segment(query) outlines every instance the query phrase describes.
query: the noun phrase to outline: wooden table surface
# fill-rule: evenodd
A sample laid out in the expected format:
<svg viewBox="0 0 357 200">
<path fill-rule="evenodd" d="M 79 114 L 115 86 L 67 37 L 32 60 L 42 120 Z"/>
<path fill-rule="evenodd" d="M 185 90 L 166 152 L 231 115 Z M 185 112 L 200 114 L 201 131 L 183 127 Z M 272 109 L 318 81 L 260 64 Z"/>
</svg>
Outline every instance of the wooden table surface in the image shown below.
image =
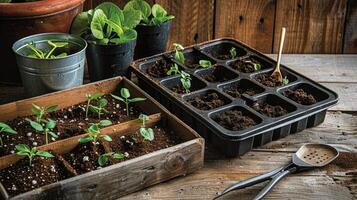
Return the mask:
<svg viewBox="0 0 357 200">
<path fill-rule="evenodd" d="M 264 199 L 336 199 L 340 200 L 357 199 L 357 55 L 283 55 L 282 63 L 322 84 L 338 93 L 340 97 L 339 104 L 329 109 L 324 123 L 318 126 L 273 142 L 253 150 L 238 158 L 232 159 L 223 158 L 212 149 L 208 147 L 205 156 L 205 167 L 193 174 L 168 181 L 121 198 L 126 200 L 133 199 L 211 199 L 229 185 L 241 180 L 267 172 L 290 162 L 292 154 L 304 143 L 326 143 L 335 147 L 341 152 L 338 159 L 326 167 L 291 175 L 280 182 Z M 7 102 L 23 98 L 23 89 L 19 87 L 12 87 L 0 85 L 0 103 Z M 231 193 L 220 199 L 251 199 L 265 184 L 260 184 L 252 187 Z M 275 54 L 270 56 L 275 58 Z"/>
</svg>

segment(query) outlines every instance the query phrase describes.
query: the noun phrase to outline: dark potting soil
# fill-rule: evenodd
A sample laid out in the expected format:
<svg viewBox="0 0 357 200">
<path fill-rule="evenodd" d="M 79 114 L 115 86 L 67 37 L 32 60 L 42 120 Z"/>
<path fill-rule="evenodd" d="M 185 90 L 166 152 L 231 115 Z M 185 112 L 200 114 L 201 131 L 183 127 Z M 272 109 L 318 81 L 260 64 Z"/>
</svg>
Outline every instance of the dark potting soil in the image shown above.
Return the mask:
<svg viewBox="0 0 357 200">
<path fill-rule="evenodd" d="M 275 73 L 274 75 L 268 74 L 261 74 L 257 76 L 256 80 L 266 86 L 271 87 L 275 87 L 282 86 L 283 84 L 283 83 L 279 81 L 277 76 Z"/>
<path fill-rule="evenodd" d="M 75 147 L 72 151 L 64 155 L 64 159 L 70 163 L 68 164 L 71 164 L 78 174 L 82 174 L 88 172 L 98 169 L 99 165 L 97 160 L 99 156 L 105 153 L 104 149 L 100 143 L 98 142 L 95 146 L 92 142 L 89 142 L 85 143 L 81 143 Z"/>
<path fill-rule="evenodd" d="M 290 90 L 284 92 L 283 95 L 296 102 L 303 105 L 311 105 L 316 103 L 317 102 L 313 95 L 309 94 L 302 89 L 298 89 L 294 91 L 290 91 Z"/>
<path fill-rule="evenodd" d="M 149 67 L 148 66 L 147 73 L 151 76 L 156 78 L 160 78 L 168 76 L 167 73 L 171 67 L 173 63 L 168 61 L 164 59 L 162 59 L 157 61 Z"/>
<path fill-rule="evenodd" d="M 26 157 L 15 164 L 8 167 L 0 171 L 0 180 L 10 196 L 14 196 L 49 184 L 54 183 L 67 178 L 71 177 L 71 174 L 66 171 L 61 162 L 54 158 L 43 158 L 37 157 L 33 159 L 32 166 L 29 166 L 29 161 Z"/>
<path fill-rule="evenodd" d="M 217 115 L 214 119 L 214 121 L 215 121 L 223 127 L 230 130 L 235 131 L 239 131 L 253 126 L 257 124 L 253 119 L 248 116 L 245 116 L 242 111 L 238 110 L 230 110 L 225 112 L 224 112 Z"/>
<path fill-rule="evenodd" d="M 173 146 L 183 142 L 180 138 L 179 138 L 171 131 L 166 130 L 160 127 L 153 127 L 154 135 L 154 141 L 148 141 L 143 138 L 139 132 L 134 132 L 136 133 L 120 136 L 116 136 L 112 137 L 113 141 L 109 142 L 103 141 L 110 146 L 113 152 L 122 153 L 128 155 L 126 158 L 120 160 L 116 159 L 110 159 L 111 164 L 117 163 L 144 155 L 155 151 Z"/>
<path fill-rule="evenodd" d="M 114 124 L 136 119 L 142 111 L 134 104 L 130 104 L 130 116 L 126 116 L 126 110 L 124 104 L 115 100 L 109 95 L 102 96 L 108 100 L 108 105 L 104 108 L 109 112 L 102 115 L 100 120 L 96 114 L 89 111 L 88 119 L 85 119 L 85 114 L 86 102 L 85 102 L 47 114 L 44 119 L 50 118 L 56 121 L 56 126 L 53 131 L 58 135 L 57 139 L 53 138 L 49 136 L 49 143 L 58 140 L 85 133 L 90 123 L 96 123 L 104 119 L 110 120 Z M 5 122 L 19 133 L 15 135 L 2 134 L 4 145 L 0 150 L 0 156 L 15 153 L 15 146 L 18 144 L 26 144 L 30 146 L 39 146 L 45 144 L 45 136 L 40 132 L 36 132 L 25 119 L 27 117 L 19 117 Z M 28 116 L 28 118 L 35 120 L 35 116 Z M 97 102 L 93 100 L 91 104 L 95 106 Z"/>
<path fill-rule="evenodd" d="M 250 95 L 248 96 L 253 96 L 262 92 L 258 89 L 254 87 L 248 88 L 242 88 L 241 86 L 235 85 L 237 86 L 232 86 L 225 90 L 224 92 L 231 96 L 235 98 L 242 98 L 240 97 L 244 94 Z"/>
<path fill-rule="evenodd" d="M 191 69 L 195 69 L 200 67 L 199 63 L 195 62 L 195 60 L 194 59 L 190 60 L 191 59 L 186 59 L 185 62 L 185 66 Z"/>
<path fill-rule="evenodd" d="M 228 77 L 227 74 L 223 73 L 226 71 L 222 70 L 222 67 L 217 66 L 212 73 L 206 74 L 202 74 L 201 77 L 207 81 L 210 82 L 214 83 L 219 82 L 224 82 L 229 80 L 232 79 Z"/>
<path fill-rule="evenodd" d="M 185 90 L 181 84 L 179 85 L 177 85 L 171 88 L 172 91 L 178 94 L 182 94 L 186 93 Z"/>
<path fill-rule="evenodd" d="M 255 110 L 269 117 L 279 117 L 288 114 L 288 112 L 286 109 L 279 105 L 271 105 L 265 102 L 261 103 L 255 102 L 251 107 Z"/>
<path fill-rule="evenodd" d="M 188 100 L 188 104 L 189 103 L 193 106 L 201 110 L 208 110 L 216 108 L 224 105 L 225 103 L 226 102 L 222 99 L 220 97 L 216 92 L 212 92 L 207 94 L 194 97 L 193 99 Z"/>
<path fill-rule="evenodd" d="M 250 58 L 242 60 L 238 60 L 234 62 L 234 63 L 230 65 L 231 67 L 232 68 L 238 71 L 245 73 L 252 73 L 256 71 L 253 64 L 257 64 L 261 65 L 261 63 L 260 63 L 254 59 Z"/>
</svg>

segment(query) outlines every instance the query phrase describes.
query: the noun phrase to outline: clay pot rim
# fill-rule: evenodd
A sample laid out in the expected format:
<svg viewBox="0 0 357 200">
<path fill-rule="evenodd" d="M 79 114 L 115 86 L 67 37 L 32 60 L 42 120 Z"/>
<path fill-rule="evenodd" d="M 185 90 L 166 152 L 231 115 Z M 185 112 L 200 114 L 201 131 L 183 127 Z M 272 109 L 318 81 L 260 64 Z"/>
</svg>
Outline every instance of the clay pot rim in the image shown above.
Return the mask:
<svg viewBox="0 0 357 200">
<path fill-rule="evenodd" d="M 39 1 L 32 2 L 16 3 L 0 3 L 0 17 L 8 17 L 12 18 L 25 17 L 29 17 L 46 15 L 56 13 L 70 9 L 76 7 L 84 2 L 86 0 L 41 0 Z"/>
</svg>

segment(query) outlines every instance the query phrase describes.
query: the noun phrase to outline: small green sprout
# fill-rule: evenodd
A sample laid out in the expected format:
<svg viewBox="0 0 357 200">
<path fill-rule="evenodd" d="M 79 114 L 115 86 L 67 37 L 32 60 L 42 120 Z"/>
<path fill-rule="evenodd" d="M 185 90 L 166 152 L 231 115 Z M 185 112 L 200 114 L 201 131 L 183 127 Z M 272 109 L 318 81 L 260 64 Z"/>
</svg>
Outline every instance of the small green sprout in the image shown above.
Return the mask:
<svg viewBox="0 0 357 200">
<path fill-rule="evenodd" d="M 174 63 L 167 72 L 167 75 L 176 75 L 180 73 L 178 66 L 176 63 Z"/>
<path fill-rule="evenodd" d="M 232 47 L 229 52 L 230 52 L 231 57 L 232 59 L 236 58 L 237 54 L 236 48 L 234 47 Z"/>
<path fill-rule="evenodd" d="M 30 148 L 28 145 L 24 144 L 19 144 L 15 146 L 16 150 L 16 154 L 20 156 L 27 156 L 29 159 L 29 165 L 32 166 L 32 160 L 37 156 L 46 158 L 53 157 L 55 156 L 46 151 L 37 150 L 36 147 L 34 147 Z"/>
<path fill-rule="evenodd" d="M 191 84 L 191 80 L 192 80 L 190 76 L 191 75 L 183 71 L 181 71 L 181 80 L 180 78 L 183 87 L 184 87 L 186 93 L 189 93 L 190 92 Z"/>
<path fill-rule="evenodd" d="M 174 56 L 175 60 L 181 64 L 184 64 L 185 62 L 185 58 L 183 52 L 184 48 L 181 44 L 175 43 L 173 44 L 175 49 L 175 54 Z"/>
<path fill-rule="evenodd" d="M 68 53 L 64 52 L 57 55 L 58 56 L 53 55 L 54 51 L 58 48 L 62 48 L 68 45 L 68 43 L 66 42 L 57 42 L 47 41 L 48 45 L 52 47 L 50 51 L 47 53 L 44 52 L 38 48 L 32 43 L 27 44 L 27 46 L 26 47 L 32 50 L 32 54 L 27 55 L 28 57 L 35 58 L 45 59 L 54 58 L 59 58 L 66 57 Z"/>
<path fill-rule="evenodd" d="M 96 93 L 92 94 L 86 94 L 85 96 L 87 100 L 86 112 L 85 117 L 88 118 L 88 112 L 90 104 L 92 100 L 96 100 L 103 96 L 105 94 L 99 93 Z"/>
<path fill-rule="evenodd" d="M 128 157 L 128 155 L 122 153 L 118 153 L 111 152 L 107 153 L 106 153 L 99 156 L 98 160 L 98 164 L 102 167 L 107 165 L 108 161 L 109 158 L 118 159 L 122 159 L 126 157 Z"/>
<path fill-rule="evenodd" d="M 36 122 L 39 123 L 46 122 L 46 121 L 44 118 L 43 120 L 43 116 L 47 114 L 56 110 L 57 109 L 57 105 L 51 105 L 47 107 L 41 107 L 35 104 L 32 104 L 32 112 L 36 117 Z"/>
<path fill-rule="evenodd" d="M 144 101 L 147 99 L 145 98 L 138 97 L 130 99 L 129 99 L 131 95 L 128 89 L 126 88 L 121 88 L 120 95 L 121 93 L 121 97 L 111 94 L 111 95 L 113 98 L 122 102 L 126 105 L 127 116 L 129 116 L 129 105 L 130 103 L 134 103 Z"/>
<path fill-rule="evenodd" d="M 108 101 L 104 98 L 102 98 L 98 100 L 98 102 L 97 106 L 91 105 L 89 105 L 89 110 L 92 112 L 97 113 L 98 117 L 99 120 L 101 116 L 101 115 L 108 112 L 104 107 L 108 104 Z"/>
<path fill-rule="evenodd" d="M 82 143 L 86 143 L 91 141 L 94 145 L 97 145 L 98 139 L 101 138 L 109 142 L 113 140 L 112 139 L 110 136 L 104 134 L 100 134 L 100 128 L 103 127 L 108 126 L 112 124 L 112 122 L 108 120 L 102 120 L 98 123 L 94 123 L 87 129 L 88 135 L 79 139 L 79 142 Z"/>
<path fill-rule="evenodd" d="M 143 136 L 144 140 L 153 141 L 154 139 L 154 133 L 153 129 L 149 128 L 146 128 L 145 126 L 145 122 L 149 120 L 149 116 L 148 116 L 144 114 L 140 114 L 139 118 L 142 122 L 142 126 L 141 127 L 139 130 L 141 135 Z"/>
<path fill-rule="evenodd" d="M 213 66 L 211 62 L 212 61 L 206 60 L 199 60 L 199 65 L 203 68 L 209 68 Z"/>
<path fill-rule="evenodd" d="M 25 120 L 29 122 L 32 128 L 33 128 L 37 131 L 40 132 L 45 135 L 46 144 L 48 144 L 48 135 L 50 135 L 54 138 L 58 138 L 58 134 L 57 136 L 53 131 L 56 125 L 56 122 L 53 120 L 49 119 L 41 123 L 35 122 L 37 121 L 33 121 L 30 119 L 26 118 Z"/>
<path fill-rule="evenodd" d="M 283 85 L 286 85 L 290 82 L 289 81 L 287 77 L 286 75 L 282 80 Z"/>
<path fill-rule="evenodd" d="M 252 65 L 255 71 L 257 71 L 261 70 L 261 64 L 252 62 L 251 60 L 243 60 L 244 63 L 248 63 Z"/>
<path fill-rule="evenodd" d="M 4 123 L 0 122 L 0 133 L 7 133 L 11 135 L 15 135 L 18 133 L 14 130 L 8 125 Z M 0 145 L 2 148 L 3 144 L 3 141 L 1 135 L 0 136 Z"/>
</svg>

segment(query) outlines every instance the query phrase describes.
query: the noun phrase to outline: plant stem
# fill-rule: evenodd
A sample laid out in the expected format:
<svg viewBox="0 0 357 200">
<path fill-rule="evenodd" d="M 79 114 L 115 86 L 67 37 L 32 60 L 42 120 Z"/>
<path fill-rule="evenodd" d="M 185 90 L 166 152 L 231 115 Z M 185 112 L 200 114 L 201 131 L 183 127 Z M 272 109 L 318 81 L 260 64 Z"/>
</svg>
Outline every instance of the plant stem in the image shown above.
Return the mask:
<svg viewBox="0 0 357 200">
<path fill-rule="evenodd" d="M 45 134 L 46 144 L 48 144 L 48 134 L 47 130 L 45 130 Z"/>
<path fill-rule="evenodd" d="M 100 106 L 100 109 L 98 113 L 98 117 L 100 120 L 101 114 L 101 110 L 102 110 Z"/>
<path fill-rule="evenodd" d="M 54 46 L 46 56 L 46 59 L 48 59 L 53 52 L 57 47 L 55 45 L 55 48 Z"/>
<path fill-rule="evenodd" d="M 88 114 L 89 106 L 91 101 L 90 98 L 87 102 L 86 111 L 85 117 L 88 118 Z"/>
<path fill-rule="evenodd" d="M 31 168 L 32 165 L 32 157 L 29 157 L 29 162 Z"/>
<path fill-rule="evenodd" d="M 3 147 L 3 141 L 1 135 L 0 138 L 0 146 Z"/>
<path fill-rule="evenodd" d="M 129 102 L 126 100 L 125 104 L 126 102 L 126 106 L 127 116 L 129 116 Z"/>
</svg>

